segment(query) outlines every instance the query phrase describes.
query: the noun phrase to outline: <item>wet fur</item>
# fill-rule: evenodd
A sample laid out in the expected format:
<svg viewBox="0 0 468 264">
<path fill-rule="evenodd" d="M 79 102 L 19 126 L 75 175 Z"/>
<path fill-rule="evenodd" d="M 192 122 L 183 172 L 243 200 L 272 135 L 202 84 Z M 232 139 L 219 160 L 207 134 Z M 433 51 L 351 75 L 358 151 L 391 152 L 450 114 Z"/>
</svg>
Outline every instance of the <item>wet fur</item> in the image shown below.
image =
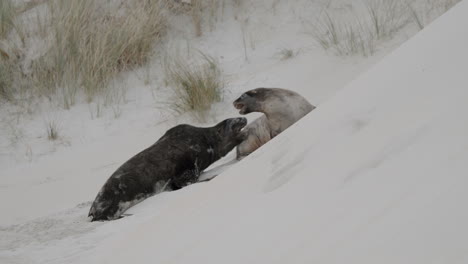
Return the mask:
<svg viewBox="0 0 468 264">
<path fill-rule="evenodd" d="M 306 99 L 297 93 L 289 90 L 277 88 L 258 88 L 246 92 L 233 102 L 234 106 L 240 110 L 240 114 L 247 114 L 253 112 L 260 112 L 265 114 L 248 125 L 244 128 L 243 132 L 245 136 L 245 140 L 237 146 L 237 159 L 241 159 L 248 155 L 267 142 L 279 134 L 315 108 L 315 106 L 311 105 Z"/>
<path fill-rule="evenodd" d="M 163 191 L 179 189 L 197 181 L 200 173 L 210 165 L 225 155 L 243 140 L 243 135 L 240 131 L 246 124 L 246 118 L 235 118 L 225 120 L 213 127 L 203 128 L 186 125 L 179 125 L 169 130 L 154 144 L 136 155 L 126 162 L 113 173 L 101 189 L 91 207 L 89 214 L 91 221 L 117 219 L 125 210 L 148 197 Z"/>
</svg>

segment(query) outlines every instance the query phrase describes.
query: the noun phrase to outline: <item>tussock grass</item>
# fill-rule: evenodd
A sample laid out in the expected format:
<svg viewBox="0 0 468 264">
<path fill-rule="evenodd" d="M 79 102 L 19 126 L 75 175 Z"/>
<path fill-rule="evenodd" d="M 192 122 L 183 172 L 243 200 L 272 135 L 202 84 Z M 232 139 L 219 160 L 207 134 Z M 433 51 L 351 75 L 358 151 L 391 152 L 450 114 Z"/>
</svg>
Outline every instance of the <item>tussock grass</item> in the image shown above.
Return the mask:
<svg viewBox="0 0 468 264">
<path fill-rule="evenodd" d="M 428 5 L 432 7 L 433 11 L 435 9 L 438 14 L 439 15 L 447 11 L 454 6 L 460 2 L 462 1 L 460 0 L 426 0 Z"/>
<path fill-rule="evenodd" d="M 13 92 L 13 76 L 12 69 L 13 71 L 13 66 L 9 60 L 0 58 L 0 99 L 2 99 L 11 100 Z"/>
<path fill-rule="evenodd" d="M 380 42 L 393 38 L 396 33 L 412 22 L 416 24 L 420 30 L 431 21 L 446 11 L 461 0 L 367 0 L 363 2 L 363 7 L 356 4 L 345 14 L 336 14 L 331 12 L 327 6 L 321 16 L 317 21 L 312 23 L 312 36 L 319 46 L 326 50 L 330 50 L 335 54 L 341 56 L 350 56 L 354 55 L 369 56 L 374 54 Z"/>
<path fill-rule="evenodd" d="M 0 40 L 0 100 L 13 101 L 15 94 L 19 89 L 23 83 L 25 78 L 23 76 L 18 57 L 14 49 L 8 49 Z"/>
<path fill-rule="evenodd" d="M 291 58 L 295 55 L 294 51 L 292 49 L 284 48 L 279 51 L 280 59 L 283 60 L 287 60 Z"/>
<path fill-rule="evenodd" d="M 14 0 L 0 0 L 0 39 L 8 39 L 13 32 L 17 33 L 16 37 L 24 44 L 25 40 L 24 29 L 22 23 L 17 22 L 21 13 Z"/>
<path fill-rule="evenodd" d="M 371 22 L 372 28 L 372 34 L 378 39 L 382 39 L 391 38 L 394 34 L 405 26 L 408 22 L 406 15 L 406 6 L 403 1 L 399 0 L 367 0 L 366 4 L 367 12 Z"/>
<path fill-rule="evenodd" d="M 75 94 L 83 91 L 89 102 L 96 95 L 106 89 L 110 81 L 119 72 L 144 64 L 151 54 L 153 47 L 161 38 L 164 33 L 166 23 L 162 11 L 162 1 L 150 1 L 130 0 L 116 8 L 101 7 L 95 0 L 49 0 L 48 6 L 50 13 L 49 25 L 52 35 L 50 46 L 47 52 L 33 64 L 36 85 L 46 94 L 59 92 L 63 95 L 65 109 L 74 103 Z"/>
<path fill-rule="evenodd" d="M 342 56 L 357 55 L 370 56 L 375 53 L 378 41 L 391 38 L 397 32 L 409 22 L 405 16 L 406 6 L 401 0 L 367 0 L 361 9 L 353 9 L 343 17 L 337 16 L 332 14 L 326 9 L 312 28 L 312 34 L 317 43 L 325 50 L 331 49 L 335 54 Z"/>
<path fill-rule="evenodd" d="M 375 51 L 374 36 L 370 33 L 372 33 L 368 24 L 364 23 L 357 15 L 355 18 L 354 24 L 347 24 L 336 19 L 329 13 L 325 11 L 324 16 L 313 28 L 313 36 L 317 43 L 325 50 L 332 50 L 337 55 L 343 56 L 359 54 L 363 56 L 371 56 Z"/>
<path fill-rule="evenodd" d="M 422 0 L 418 2 L 407 0 L 408 9 L 410 18 L 418 27 L 421 30 L 431 22 L 435 18 L 439 16 L 447 11 L 452 7 L 462 0 Z"/>
<path fill-rule="evenodd" d="M 16 14 L 16 10 L 14 5 L 13 4 L 12 0 L 1 0 L 0 3 L 0 38 L 5 38 L 10 31 L 14 26 L 14 21 Z"/>
<path fill-rule="evenodd" d="M 420 31 L 421 30 L 425 27 L 425 23 L 423 21 L 423 17 L 422 17 L 420 12 L 417 11 L 414 7 L 409 4 L 408 7 L 409 8 L 411 17 L 418 27 Z"/>
<path fill-rule="evenodd" d="M 180 14 L 184 14 L 190 17 L 193 24 L 195 36 L 199 37 L 203 35 L 203 32 L 210 31 L 214 29 L 216 23 L 221 16 L 219 11 L 221 11 L 224 5 L 224 1 L 214 0 L 169 0 L 169 9 L 174 12 Z"/>
<path fill-rule="evenodd" d="M 50 0 L 30 0 L 28 1 L 23 3 L 18 6 L 17 11 L 19 13 L 23 13 L 28 11 L 36 7 L 37 6 L 42 4 Z"/>
<path fill-rule="evenodd" d="M 48 140 L 53 141 L 59 139 L 59 129 L 57 123 L 53 121 L 50 121 L 46 123 L 46 131 Z"/>
<path fill-rule="evenodd" d="M 224 87 L 224 81 L 217 62 L 213 58 L 206 55 L 202 54 L 200 60 L 194 63 L 189 63 L 180 56 L 176 56 L 165 62 L 164 67 L 167 83 L 173 90 L 175 95 L 175 99 L 170 106 L 175 111 L 179 113 L 192 112 L 199 120 L 204 120 L 213 103 L 219 102 L 222 98 L 222 90 Z"/>
</svg>

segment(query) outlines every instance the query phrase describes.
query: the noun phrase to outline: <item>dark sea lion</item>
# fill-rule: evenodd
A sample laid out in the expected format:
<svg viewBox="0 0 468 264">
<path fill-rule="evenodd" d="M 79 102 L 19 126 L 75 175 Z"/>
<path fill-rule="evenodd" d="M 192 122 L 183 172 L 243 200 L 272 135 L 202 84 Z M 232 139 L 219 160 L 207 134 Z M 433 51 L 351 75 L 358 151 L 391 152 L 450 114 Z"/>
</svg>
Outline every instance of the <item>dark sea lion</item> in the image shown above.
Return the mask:
<svg viewBox="0 0 468 264">
<path fill-rule="evenodd" d="M 163 191 L 179 189 L 197 181 L 202 171 L 229 152 L 244 139 L 241 130 L 248 121 L 244 118 L 233 118 L 224 120 L 213 127 L 204 128 L 187 125 L 179 125 L 169 130 L 153 145 L 134 156 L 117 169 L 106 182 L 99 192 L 89 211 L 90 221 L 105 220 L 111 220 L 119 218 L 125 210 L 148 197 Z"/>
<path fill-rule="evenodd" d="M 265 114 L 246 126 L 243 131 L 245 135 L 245 140 L 237 146 L 237 159 L 241 159 L 249 154 L 279 134 L 315 108 L 315 106 L 311 105 L 306 99 L 297 93 L 289 90 L 278 88 L 257 88 L 243 93 L 240 97 L 233 102 L 234 108 L 239 109 L 239 113 L 243 115 L 253 112 L 260 112 Z"/>
</svg>

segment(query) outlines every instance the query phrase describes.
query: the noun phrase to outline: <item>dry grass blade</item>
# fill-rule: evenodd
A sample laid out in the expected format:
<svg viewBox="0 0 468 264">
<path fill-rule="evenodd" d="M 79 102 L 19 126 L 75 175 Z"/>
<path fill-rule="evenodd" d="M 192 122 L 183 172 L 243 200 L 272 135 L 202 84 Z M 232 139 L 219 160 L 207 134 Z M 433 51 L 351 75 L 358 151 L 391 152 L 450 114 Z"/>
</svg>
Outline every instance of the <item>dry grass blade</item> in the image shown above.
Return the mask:
<svg viewBox="0 0 468 264">
<path fill-rule="evenodd" d="M 47 137 L 50 141 L 54 141 L 58 139 L 59 137 L 58 126 L 54 121 L 50 121 L 46 123 L 46 127 Z"/>
<path fill-rule="evenodd" d="M 190 17 L 192 21 L 194 28 L 194 32 L 195 36 L 199 37 L 203 35 L 203 33 L 207 31 L 207 29 L 212 30 L 214 29 L 216 23 L 220 16 L 220 11 L 222 12 L 225 2 L 217 0 L 168 0 L 167 5 L 168 9 L 173 12 L 179 14 L 184 14 Z"/>
<path fill-rule="evenodd" d="M 12 86 L 13 82 L 12 73 L 12 66 L 8 59 L 4 59 L 0 58 L 0 99 L 3 99 L 10 100 L 12 96 Z"/>
<path fill-rule="evenodd" d="M 283 60 L 287 60 L 291 58 L 295 55 L 294 51 L 292 49 L 284 48 L 282 49 L 281 49 L 279 53 L 280 55 L 280 59 Z"/>
<path fill-rule="evenodd" d="M 144 64 L 149 57 L 155 44 L 157 44 L 165 30 L 165 19 L 162 13 L 162 6 L 160 1 L 144 1 L 130 0 L 116 10 L 100 6 L 95 0 L 50 0 L 48 4 L 51 15 L 50 27 L 53 33 L 53 40 L 47 53 L 36 62 L 34 68 L 37 84 L 41 87 L 43 92 L 55 92 L 60 89 L 71 98 L 79 91 L 84 91 L 89 101 L 108 87 L 109 81 L 119 72 Z M 64 104 L 66 109 L 72 101 L 68 100 Z"/>
<path fill-rule="evenodd" d="M 317 43 L 324 49 L 332 49 L 335 54 L 342 56 L 358 55 L 365 56 L 370 56 L 375 53 L 377 42 L 382 39 L 390 38 L 404 26 L 409 22 L 405 17 L 405 10 L 406 6 L 399 0 L 369 0 L 364 3 L 363 10 L 359 12 L 353 9 L 343 16 L 333 15 L 325 9 L 324 13 L 312 27 L 312 34 Z"/>
<path fill-rule="evenodd" d="M 173 89 L 177 99 L 172 103 L 172 109 L 179 113 L 190 112 L 194 113 L 197 118 L 203 121 L 212 104 L 221 100 L 222 89 L 224 88 L 224 82 L 222 78 L 221 72 L 216 61 L 210 57 L 202 54 L 202 58 L 201 63 L 195 64 L 187 64 L 185 60 L 177 56 L 170 61 L 166 61 L 164 67 L 167 80 L 169 84 Z"/>
<path fill-rule="evenodd" d="M 422 30 L 424 28 L 424 24 L 423 20 L 421 16 L 415 8 L 410 5 L 408 7 L 410 11 L 411 16 L 413 19 L 413 20 L 417 25 L 420 30 Z"/>
<path fill-rule="evenodd" d="M 3 45 L 4 43 L 0 41 L 0 100 L 6 100 L 11 101 L 14 99 L 15 91 L 20 85 L 22 80 L 25 79 L 22 74 L 18 59 L 16 53 L 7 47 Z"/>
<path fill-rule="evenodd" d="M 1 0 L 0 3 L 0 38 L 5 38 L 10 31 L 14 26 L 14 21 L 16 14 L 16 10 L 11 0 Z"/>
</svg>

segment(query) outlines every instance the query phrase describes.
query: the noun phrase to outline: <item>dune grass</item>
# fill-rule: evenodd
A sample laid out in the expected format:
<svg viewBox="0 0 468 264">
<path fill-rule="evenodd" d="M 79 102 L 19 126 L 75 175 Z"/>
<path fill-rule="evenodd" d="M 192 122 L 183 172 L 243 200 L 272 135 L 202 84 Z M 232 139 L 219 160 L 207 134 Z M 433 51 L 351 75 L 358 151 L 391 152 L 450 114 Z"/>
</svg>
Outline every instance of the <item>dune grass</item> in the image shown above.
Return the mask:
<svg viewBox="0 0 468 264">
<path fill-rule="evenodd" d="M 412 23 L 416 25 L 419 30 L 423 29 L 428 23 L 445 12 L 461 0 L 368 0 L 361 2 L 364 4 L 354 3 L 347 12 L 338 14 L 333 12 L 327 6 L 320 17 L 312 23 L 312 28 L 311 32 L 314 39 L 319 46 L 326 50 L 330 50 L 335 54 L 339 56 L 350 56 L 359 55 L 364 57 L 373 55 L 376 51 L 380 43 L 391 38 L 403 28 Z"/>
<path fill-rule="evenodd" d="M 57 140 L 59 137 L 59 131 L 57 123 L 53 121 L 48 121 L 46 124 L 46 132 L 48 140 L 53 141 Z"/>
<path fill-rule="evenodd" d="M 168 86 L 172 88 L 175 94 L 174 101 L 169 105 L 173 110 L 179 113 L 189 112 L 199 119 L 204 120 L 213 103 L 219 102 L 222 98 L 222 90 L 224 87 L 224 82 L 221 71 L 217 63 L 212 57 L 202 54 L 199 60 L 193 63 L 189 63 L 180 56 L 175 56 L 168 60 L 164 64 L 164 69 Z"/>
<path fill-rule="evenodd" d="M 344 16 L 335 15 L 325 9 L 323 14 L 312 26 L 312 34 L 317 43 L 325 50 L 332 50 L 336 55 L 345 56 L 355 55 L 370 56 L 374 54 L 379 41 L 391 38 L 397 32 L 409 22 L 406 16 L 406 6 L 402 0 L 370 0 L 363 2 L 363 5 L 351 10 Z"/>
<path fill-rule="evenodd" d="M 12 90 L 13 80 L 12 76 L 13 76 L 12 72 L 13 67 L 7 59 L 3 58 L 2 59 L 0 55 L 0 99 L 12 100 L 11 99 L 13 91 Z"/>
<path fill-rule="evenodd" d="M 3 48 L 3 45 L 0 45 L 0 99 L 5 100 L 11 100 L 14 91 L 13 86 L 14 76 L 14 71 L 16 70 L 16 66 L 13 60 L 7 50 Z M 0 39 L 5 39 L 13 28 L 15 27 L 14 21 L 16 14 L 15 6 L 11 0 L 0 0 Z"/>
<path fill-rule="evenodd" d="M 158 43 L 165 31 L 166 23 L 162 10 L 162 1 L 149 1 L 129 0 L 122 6 L 111 8 L 99 5 L 97 1 L 91 0 L 50 0 L 47 5 L 50 12 L 50 19 L 47 24 L 52 33 L 50 45 L 47 52 L 33 64 L 33 70 L 37 87 L 40 87 L 42 93 L 56 93 L 59 89 L 63 96 L 65 109 L 71 106 L 77 93 L 84 93 L 89 101 L 108 87 L 109 82 L 117 73 L 144 64 L 148 59 L 153 49 L 154 45 Z"/>
<path fill-rule="evenodd" d="M 14 5 L 13 4 L 12 0 L 1 0 L 0 3 L 0 39 L 5 38 L 10 31 L 14 26 L 14 21 L 16 14 L 16 10 Z"/>
<path fill-rule="evenodd" d="M 407 0 L 407 4 L 409 12 L 409 15 L 411 19 L 418 27 L 421 30 L 426 26 L 432 21 L 434 17 L 438 17 L 439 16 L 447 11 L 462 0 L 423 0 L 418 3 L 418 2 L 411 1 Z"/>
<path fill-rule="evenodd" d="M 216 22 L 220 19 L 222 15 L 222 11 L 226 1 L 214 0 L 172 0 L 168 2 L 168 9 L 177 14 L 183 14 L 188 17 L 190 17 L 191 22 L 193 26 L 193 31 L 196 37 L 202 36 L 204 32 L 211 31 L 214 29 Z"/>
</svg>

